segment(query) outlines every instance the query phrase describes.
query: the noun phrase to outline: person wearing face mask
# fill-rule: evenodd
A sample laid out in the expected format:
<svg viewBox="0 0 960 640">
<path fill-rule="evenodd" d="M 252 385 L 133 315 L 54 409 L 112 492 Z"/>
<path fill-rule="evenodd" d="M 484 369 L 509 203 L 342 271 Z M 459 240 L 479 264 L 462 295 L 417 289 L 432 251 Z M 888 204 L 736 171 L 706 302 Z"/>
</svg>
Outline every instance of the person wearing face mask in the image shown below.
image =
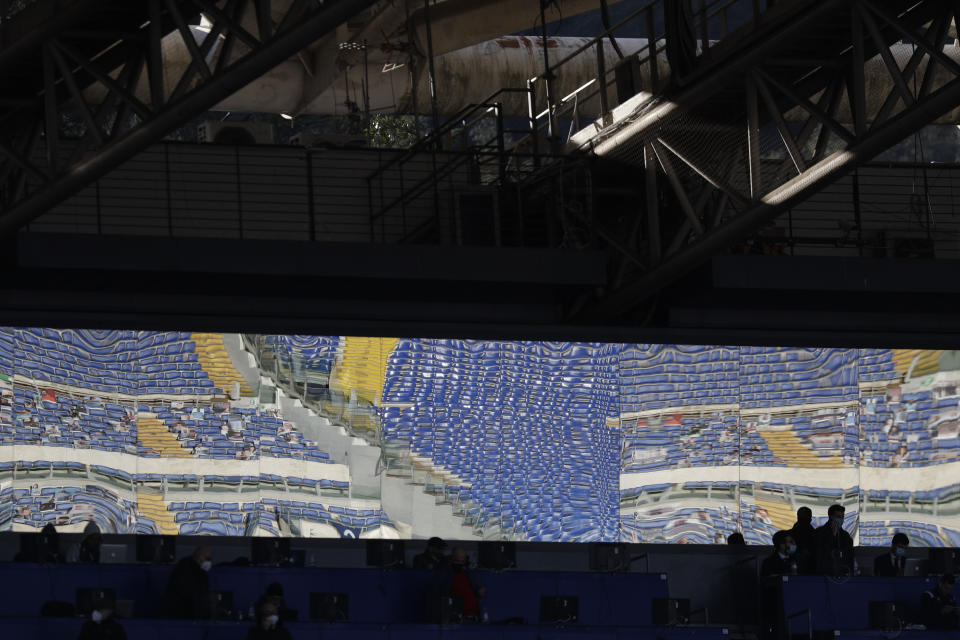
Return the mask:
<svg viewBox="0 0 960 640">
<path fill-rule="evenodd" d="M 844 519 L 845 509 L 842 505 L 835 504 L 828 507 L 828 521 L 816 530 L 816 573 L 823 575 L 839 576 L 843 575 L 852 576 L 854 572 L 854 559 L 852 538 L 842 527 Z"/>
<path fill-rule="evenodd" d="M 774 550 L 772 554 L 764 560 L 761 566 L 761 576 L 782 575 L 796 575 L 798 571 L 797 552 L 798 548 L 790 531 L 782 530 L 776 532 L 773 537 Z"/>
<path fill-rule="evenodd" d="M 477 584 L 473 579 L 469 569 L 469 558 L 464 547 L 454 547 L 451 554 L 446 572 L 447 594 L 461 597 L 463 604 L 463 617 L 466 622 L 479 622 L 479 599 L 485 595 L 485 588 Z"/>
<path fill-rule="evenodd" d="M 164 596 L 164 610 L 167 617 L 185 619 L 207 619 L 211 617 L 209 578 L 208 573 L 212 565 L 212 552 L 209 547 L 201 546 L 196 548 L 192 555 L 179 560 L 170 576 Z"/>
<path fill-rule="evenodd" d="M 874 575 L 886 577 L 903 576 L 906 558 L 906 553 L 909 546 L 909 540 L 906 534 L 902 533 L 896 533 L 892 539 L 890 553 L 884 554 L 878 557 L 874 561 Z"/>
<path fill-rule="evenodd" d="M 78 640 L 126 640 L 126 634 L 124 628 L 114 619 L 111 604 L 104 602 L 97 602 L 89 620 L 82 626 Z"/>
<path fill-rule="evenodd" d="M 293 640 L 289 630 L 284 627 L 279 615 L 276 605 L 269 601 L 262 601 L 258 607 L 255 625 L 248 631 L 247 640 Z"/>
</svg>

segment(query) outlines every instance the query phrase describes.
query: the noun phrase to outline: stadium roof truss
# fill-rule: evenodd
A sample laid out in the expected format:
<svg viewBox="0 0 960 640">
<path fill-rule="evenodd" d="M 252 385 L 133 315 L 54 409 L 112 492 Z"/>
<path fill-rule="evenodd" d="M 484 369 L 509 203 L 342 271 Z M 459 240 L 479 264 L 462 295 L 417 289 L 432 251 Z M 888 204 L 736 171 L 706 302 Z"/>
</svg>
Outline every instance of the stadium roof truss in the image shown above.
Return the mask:
<svg viewBox="0 0 960 640">
<path fill-rule="evenodd" d="M 0 24 L 0 209 L 0 235 L 10 233 L 205 111 L 373 4 L 375 0 L 173 0 L 74 0 L 70 2 L 36 1 Z M 178 71 L 162 65 L 162 39 L 178 31 L 192 60 L 177 78 L 163 76 Z M 80 139 L 65 140 L 62 132 L 63 114 L 67 111 L 83 119 Z M 188 25 L 191 19 L 202 13 L 210 23 L 206 37 L 198 42 Z M 137 99 L 136 88 L 147 78 L 149 100 Z M 241 25 L 241 16 L 252 9 L 255 25 Z M 106 95 L 104 100 L 91 101 L 89 95 Z"/>
<path fill-rule="evenodd" d="M 574 318 L 589 322 L 606 322 L 636 308 L 642 301 L 719 252 L 750 235 L 796 204 L 960 104 L 960 66 L 943 51 L 949 27 L 960 14 L 960 3 L 947 1 L 835 1 L 779 3 L 758 22 L 714 46 L 697 71 L 684 82 L 640 105 L 631 116 L 601 131 L 591 143 L 593 153 L 639 167 L 645 174 L 646 200 L 627 232 L 607 233 L 621 239 L 610 251 L 621 264 L 612 269 L 609 287 L 597 302 L 575 305 Z M 884 100 L 867 101 L 864 67 L 878 56 L 890 77 L 891 87 Z M 678 206 L 678 220 L 667 221 L 658 209 L 657 182 L 663 180 Z M 902 67 L 889 50 L 900 41 L 914 46 L 914 52 Z M 794 123 L 800 113 L 802 125 L 789 127 L 786 113 Z"/>
</svg>

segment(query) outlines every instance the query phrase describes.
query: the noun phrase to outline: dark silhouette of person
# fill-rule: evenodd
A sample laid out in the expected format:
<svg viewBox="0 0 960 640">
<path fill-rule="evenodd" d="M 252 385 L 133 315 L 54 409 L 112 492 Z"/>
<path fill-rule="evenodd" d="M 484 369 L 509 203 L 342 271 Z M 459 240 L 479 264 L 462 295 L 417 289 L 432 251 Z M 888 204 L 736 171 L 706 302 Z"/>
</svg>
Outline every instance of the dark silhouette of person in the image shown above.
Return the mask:
<svg viewBox="0 0 960 640">
<path fill-rule="evenodd" d="M 100 563 L 100 549 L 102 541 L 102 536 L 98 526 L 94 522 L 89 522 L 86 526 L 84 530 L 85 535 L 80 544 L 77 557 L 77 561 L 83 563 Z"/>
<path fill-rule="evenodd" d="M 843 505 L 835 504 L 828 507 L 828 521 L 816 530 L 815 538 L 816 548 L 816 570 L 817 574 L 834 576 L 853 575 L 854 566 L 853 542 L 851 536 L 842 528 L 845 511 Z"/>
<path fill-rule="evenodd" d="M 413 568 L 419 570 L 435 570 L 444 568 L 448 562 L 444 552 L 447 546 L 445 542 L 439 537 L 431 537 L 428 541 L 424 551 L 413 558 Z"/>
<path fill-rule="evenodd" d="M 289 630 L 284 627 L 279 615 L 276 606 L 271 602 L 265 601 L 260 603 L 256 613 L 256 618 L 254 626 L 250 629 L 247 636 L 247 640 L 293 640 Z"/>
<path fill-rule="evenodd" d="M 47 523 L 41 530 L 40 536 L 39 553 L 38 562 L 43 563 L 54 563 L 59 562 L 63 559 L 61 553 L 59 535 L 55 527 L 52 523 Z"/>
<path fill-rule="evenodd" d="M 185 619 L 207 619 L 212 616 L 208 572 L 212 566 L 212 552 L 209 547 L 201 546 L 196 548 L 192 555 L 181 559 L 176 565 L 168 581 L 163 599 L 164 611 L 167 617 Z"/>
<path fill-rule="evenodd" d="M 815 572 L 816 536 L 816 530 L 812 524 L 812 510 L 808 507 L 802 507 L 797 510 L 797 519 L 790 531 L 798 548 L 798 569 L 800 574 L 811 574 Z"/>
<path fill-rule="evenodd" d="M 953 592 L 955 587 L 955 576 L 951 574 L 944 574 L 933 588 L 923 593 L 921 600 L 921 620 L 926 628 L 932 630 L 950 630 L 958 628 L 958 610 Z"/>
<path fill-rule="evenodd" d="M 761 566 L 761 576 L 782 575 L 796 575 L 798 570 L 797 552 L 798 548 L 790 531 L 781 529 L 774 534 L 773 539 L 774 550 L 770 556 L 765 558 Z"/>
<path fill-rule="evenodd" d="M 884 577 L 903 576 L 905 567 L 906 553 L 909 546 L 909 539 L 906 534 L 900 532 L 893 535 L 890 551 L 874 559 L 874 575 Z"/>
<path fill-rule="evenodd" d="M 736 531 L 727 536 L 727 545 L 746 545 L 745 540 L 743 535 L 740 531 Z"/>
<path fill-rule="evenodd" d="M 113 616 L 113 611 L 110 605 L 102 601 L 98 601 L 94 605 L 90 620 L 87 620 L 81 628 L 78 640 L 126 640 L 127 636 L 123 627 Z"/>
</svg>

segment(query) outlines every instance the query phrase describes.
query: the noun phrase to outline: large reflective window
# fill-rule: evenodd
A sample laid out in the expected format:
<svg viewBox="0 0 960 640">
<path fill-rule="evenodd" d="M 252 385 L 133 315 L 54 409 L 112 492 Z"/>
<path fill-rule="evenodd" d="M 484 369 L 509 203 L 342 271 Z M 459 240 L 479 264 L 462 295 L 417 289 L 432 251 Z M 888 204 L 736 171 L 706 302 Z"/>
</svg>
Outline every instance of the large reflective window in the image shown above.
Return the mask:
<svg viewBox="0 0 960 640">
<path fill-rule="evenodd" d="M 819 524 L 832 503 L 846 506 L 846 527 L 862 545 L 884 545 L 901 530 L 918 546 L 960 545 L 960 357 L 953 351 L 543 342 L 21 328 L 0 328 L 0 530 L 35 531 L 49 524 L 63 531 L 174 533 L 197 535 L 480 539 L 718 543 L 740 530 L 748 543 L 767 544 L 775 530 L 792 527 L 797 509 L 808 506 Z"/>
</svg>

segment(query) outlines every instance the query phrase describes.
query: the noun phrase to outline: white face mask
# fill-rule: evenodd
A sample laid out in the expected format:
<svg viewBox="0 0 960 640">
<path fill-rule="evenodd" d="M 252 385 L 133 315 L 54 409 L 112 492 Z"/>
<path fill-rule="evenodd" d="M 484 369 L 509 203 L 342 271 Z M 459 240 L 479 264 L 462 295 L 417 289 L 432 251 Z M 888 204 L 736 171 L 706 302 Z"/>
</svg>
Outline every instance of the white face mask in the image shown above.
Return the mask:
<svg viewBox="0 0 960 640">
<path fill-rule="evenodd" d="M 93 622 L 98 623 L 102 622 L 103 618 L 102 613 L 98 610 L 94 610 L 91 615 L 91 618 Z"/>
<path fill-rule="evenodd" d="M 265 618 L 268 623 L 270 627 L 275 627 L 279 619 L 277 615 L 273 614 L 274 615 L 270 615 Z"/>
<path fill-rule="evenodd" d="M 212 565 L 212 561 L 208 560 L 206 560 L 201 563 L 201 567 L 204 571 L 208 571 L 211 569 Z"/>
</svg>

